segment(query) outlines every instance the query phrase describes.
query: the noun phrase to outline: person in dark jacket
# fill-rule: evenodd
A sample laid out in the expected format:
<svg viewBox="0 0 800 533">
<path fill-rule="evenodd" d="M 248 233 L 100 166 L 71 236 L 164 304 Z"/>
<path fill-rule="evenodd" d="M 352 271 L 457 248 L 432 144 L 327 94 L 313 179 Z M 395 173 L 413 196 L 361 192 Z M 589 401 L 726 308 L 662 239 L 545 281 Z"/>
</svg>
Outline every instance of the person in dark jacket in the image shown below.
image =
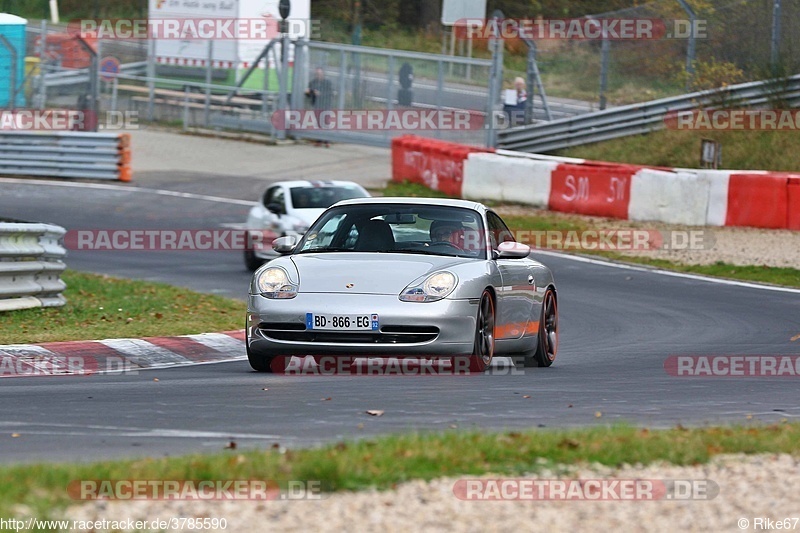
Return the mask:
<svg viewBox="0 0 800 533">
<path fill-rule="evenodd" d="M 332 107 L 333 93 L 333 87 L 331 81 L 325 78 L 325 74 L 322 68 L 317 68 L 315 72 L 315 77 L 310 81 L 309 86 L 305 93 L 310 100 L 312 107 L 317 110 L 329 109 Z"/>
</svg>

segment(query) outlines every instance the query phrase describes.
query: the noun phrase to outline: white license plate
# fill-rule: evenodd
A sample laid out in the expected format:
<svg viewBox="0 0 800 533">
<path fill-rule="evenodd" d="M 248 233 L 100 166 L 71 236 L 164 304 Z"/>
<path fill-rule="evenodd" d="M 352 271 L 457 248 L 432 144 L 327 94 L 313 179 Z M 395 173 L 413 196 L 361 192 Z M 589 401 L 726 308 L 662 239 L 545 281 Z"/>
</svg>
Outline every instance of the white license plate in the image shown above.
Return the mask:
<svg viewBox="0 0 800 533">
<path fill-rule="evenodd" d="M 322 314 L 306 313 L 306 326 L 307 330 L 335 331 L 379 331 L 379 318 L 377 314 Z"/>
</svg>

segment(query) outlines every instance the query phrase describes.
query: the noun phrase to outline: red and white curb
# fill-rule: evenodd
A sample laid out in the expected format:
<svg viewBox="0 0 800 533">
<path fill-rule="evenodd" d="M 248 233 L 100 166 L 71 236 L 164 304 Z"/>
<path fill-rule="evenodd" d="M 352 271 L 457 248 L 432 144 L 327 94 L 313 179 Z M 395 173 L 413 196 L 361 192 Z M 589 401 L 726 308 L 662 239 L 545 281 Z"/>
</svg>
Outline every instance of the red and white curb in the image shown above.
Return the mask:
<svg viewBox="0 0 800 533">
<path fill-rule="evenodd" d="M 75 341 L 32 344 L 0 345 L 0 377 L 34 377 L 64 375 L 118 374 L 147 369 L 168 368 L 246 359 L 245 350 L 245 330 L 218 333 L 210 333 L 171 337 L 155 337 L 139 339 L 112 339 L 92 341 Z"/>
</svg>

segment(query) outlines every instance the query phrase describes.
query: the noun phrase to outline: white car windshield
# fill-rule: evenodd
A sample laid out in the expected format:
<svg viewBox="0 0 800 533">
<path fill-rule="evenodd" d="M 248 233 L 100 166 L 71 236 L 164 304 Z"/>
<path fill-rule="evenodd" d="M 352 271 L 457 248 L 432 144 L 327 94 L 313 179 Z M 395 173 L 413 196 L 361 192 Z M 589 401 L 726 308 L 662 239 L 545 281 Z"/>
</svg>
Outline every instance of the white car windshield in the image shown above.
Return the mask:
<svg viewBox="0 0 800 533">
<path fill-rule="evenodd" d="M 325 186 L 323 187 L 295 187 L 290 190 L 292 205 L 295 209 L 325 209 L 338 202 L 344 200 L 365 197 L 369 195 L 359 188 L 350 186 Z"/>
<path fill-rule="evenodd" d="M 325 212 L 310 229 L 297 248 L 296 253 L 357 252 L 373 252 L 400 253 L 479 258 L 485 255 L 485 233 L 481 217 L 476 211 L 459 207 L 401 204 L 370 204 L 338 207 Z"/>
</svg>

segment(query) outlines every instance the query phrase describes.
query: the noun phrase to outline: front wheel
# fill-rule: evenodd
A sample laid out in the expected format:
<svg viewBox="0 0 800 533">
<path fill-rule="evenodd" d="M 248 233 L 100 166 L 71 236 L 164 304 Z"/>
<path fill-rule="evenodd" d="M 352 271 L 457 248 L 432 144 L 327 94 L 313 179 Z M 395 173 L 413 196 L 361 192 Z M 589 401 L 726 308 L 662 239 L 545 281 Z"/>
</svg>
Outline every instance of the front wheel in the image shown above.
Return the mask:
<svg viewBox="0 0 800 533">
<path fill-rule="evenodd" d="M 484 290 L 480 302 L 477 318 L 473 352 L 470 358 L 470 372 L 484 372 L 490 365 L 493 357 L 495 346 L 495 309 L 493 297 L 488 290 Z"/>
<path fill-rule="evenodd" d="M 558 346 L 558 314 L 557 301 L 555 292 L 552 288 L 548 288 L 543 298 L 542 307 L 537 338 L 537 347 L 532 356 L 525 356 L 525 367 L 548 367 L 552 365 L 556 357 Z"/>
</svg>

